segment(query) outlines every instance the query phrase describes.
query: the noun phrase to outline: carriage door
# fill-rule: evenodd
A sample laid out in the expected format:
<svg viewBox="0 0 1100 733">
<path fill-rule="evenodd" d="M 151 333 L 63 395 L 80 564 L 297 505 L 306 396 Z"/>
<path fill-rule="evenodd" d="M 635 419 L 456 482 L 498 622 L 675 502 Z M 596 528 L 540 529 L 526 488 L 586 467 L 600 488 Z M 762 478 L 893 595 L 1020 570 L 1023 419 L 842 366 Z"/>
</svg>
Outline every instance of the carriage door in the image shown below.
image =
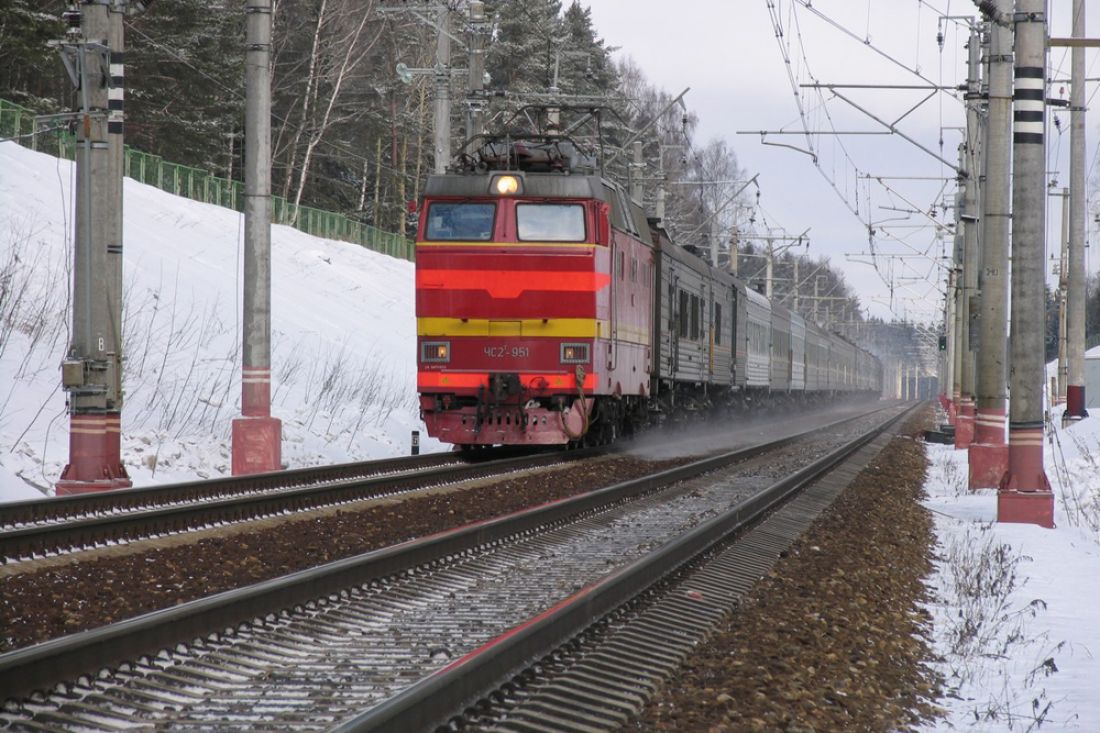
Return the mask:
<svg viewBox="0 0 1100 733">
<path fill-rule="evenodd" d="M 737 359 L 738 343 L 737 339 L 738 333 L 737 325 L 738 319 L 738 312 L 737 291 L 735 287 L 730 287 L 730 342 L 731 358 L 730 356 L 731 386 L 737 384 Z"/>
<path fill-rule="evenodd" d="M 668 327 L 669 370 L 671 378 L 675 376 L 678 368 L 680 318 L 679 279 L 674 271 L 670 271 L 668 298 L 668 310 L 669 314 Z"/>
<path fill-rule="evenodd" d="M 608 346 L 608 357 L 607 368 L 609 372 L 613 370 L 617 362 L 618 334 L 618 312 L 617 301 L 622 289 L 620 283 L 623 273 L 623 263 L 624 253 L 622 248 L 617 242 L 614 233 L 611 238 L 611 261 L 610 265 L 611 283 L 609 298 L 610 318 L 610 340 Z"/>
<path fill-rule="evenodd" d="M 708 295 L 705 310 L 706 314 L 705 317 L 710 321 L 707 323 L 708 357 L 708 375 L 713 379 L 715 359 L 715 302 L 713 281 L 708 283 L 707 291 Z"/>
</svg>

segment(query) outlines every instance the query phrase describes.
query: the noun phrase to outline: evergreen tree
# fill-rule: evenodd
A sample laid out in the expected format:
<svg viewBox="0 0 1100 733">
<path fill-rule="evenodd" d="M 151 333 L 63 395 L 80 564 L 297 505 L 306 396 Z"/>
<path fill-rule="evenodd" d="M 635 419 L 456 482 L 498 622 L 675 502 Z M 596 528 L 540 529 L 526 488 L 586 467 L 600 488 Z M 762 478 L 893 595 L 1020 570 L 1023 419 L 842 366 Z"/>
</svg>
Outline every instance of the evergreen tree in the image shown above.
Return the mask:
<svg viewBox="0 0 1100 733">
<path fill-rule="evenodd" d="M 60 16 L 66 5 L 59 0 L 5 0 L 0 7 L 0 93 L 10 101 L 29 106 L 41 112 L 54 112 L 60 109 L 67 90 L 71 89 L 56 50 L 49 47 L 48 42 L 62 39 L 64 31 Z"/>
<path fill-rule="evenodd" d="M 241 170 L 244 96 L 244 43 L 245 27 L 244 0 L 175 0 L 151 4 L 146 12 L 129 19 L 127 26 L 126 87 L 127 144 L 170 160 L 223 174 Z"/>
</svg>

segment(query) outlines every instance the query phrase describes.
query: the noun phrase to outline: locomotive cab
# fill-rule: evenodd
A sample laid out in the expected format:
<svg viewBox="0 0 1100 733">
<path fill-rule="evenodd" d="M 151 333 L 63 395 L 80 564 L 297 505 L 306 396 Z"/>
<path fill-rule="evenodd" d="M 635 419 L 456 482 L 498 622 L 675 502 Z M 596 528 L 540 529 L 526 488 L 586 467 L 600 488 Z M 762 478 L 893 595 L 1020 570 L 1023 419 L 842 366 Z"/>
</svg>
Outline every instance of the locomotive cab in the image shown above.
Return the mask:
<svg viewBox="0 0 1100 733">
<path fill-rule="evenodd" d="M 430 435 L 459 446 L 506 444 L 555 445 L 590 439 L 595 431 L 614 431 L 622 423 L 623 395 L 635 397 L 646 388 L 648 345 L 635 350 L 621 344 L 623 298 L 639 299 L 638 263 L 646 247 L 635 238 L 626 243 L 612 228 L 612 204 L 607 201 L 609 185 L 597 176 L 508 170 L 449 174 L 430 178 L 423 201 L 417 239 L 416 308 L 418 335 L 418 388 L 422 415 Z M 624 270 L 616 273 L 615 259 L 635 262 L 632 284 Z"/>
</svg>

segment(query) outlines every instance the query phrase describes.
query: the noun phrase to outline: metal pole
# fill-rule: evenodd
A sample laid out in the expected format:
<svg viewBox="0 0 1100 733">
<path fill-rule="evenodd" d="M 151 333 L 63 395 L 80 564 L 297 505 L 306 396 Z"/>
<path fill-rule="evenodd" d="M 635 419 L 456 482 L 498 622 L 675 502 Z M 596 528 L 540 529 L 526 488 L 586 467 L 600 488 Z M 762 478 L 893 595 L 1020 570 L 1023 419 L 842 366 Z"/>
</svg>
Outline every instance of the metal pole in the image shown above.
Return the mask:
<svg viewBox="0 0 1100 733">
<path fill-rule="evenodd" d="M 480 0 L 470 0 L 468 5 L 469 25 L 467 40 L 469 50 L 468 69 L 468 85 L 466 121 L 467 153 L 477 146 L 477 139 L 482 133 L 482 119 L 484 108 L 485 40 L 488 34 L 488 25 L 485 14 L 484 3 Z"/>
<path fill-rule="evenodd" d="M 799 298 L 799 258 L 797 255 L 794 259 L 793 267 L 794 271 L 793 284 L 793 304 L 792 309 L 794 313 L 799 314 L 800 301 Z"/>
<path fill-rule="evenodd" d="M 1065 418 L 1080 419 L 1088 415 L 1086 408 L 1084 369 L 1086 280 L 1085 275 L 1085 225 L 1087 214 L 1086 202 L 1085 167 L 1086 132 L 1085 126 L 1085 50 L 1083 46 L 1073 46 L 1071 57 L 1070 225 L 1068 266 L 1069 274 L 1067 294 L 1067 357 L 1068 365 Z M 1085 38 L 1085 0 L 1072 0 L 1072 35 L 1076 38 Z"/>
<path fill-rule="evenodd" d="M 641 179 L 644 171 L 643 144 L 641 141 L 636 141 L 633 145 L 633 161 L 630 166 L 630 195 L 633 201 L 641 205 L 643 202 L 644 191 Z"/>
<path fill-rule="evenodd" d="M 1033 523 L 1053 528 L 1053 498 L 1043 464 L 1044 317 L 1045 155 L 1045 87 L 1046 31 L 1045 0 L 1016 0 L 1015 83 L 1013 143 L 1013 202 L 1011 302 L 1009 451 L 1008 470 L 998 492 L 998 521 Z"/>
<path fill-rule="evenodd" d="M 718 266 L 720 228 L 717 217 L 715 217 L 711 220 L 710 231 L 710 262 L 713 267 Z"/>
<path fill-rule="evenodd" d="M 434 113 L 433 126 L 435 159 L 433 171 L 437 174 L 443 174 L 450 159 L 450 63 L 449 10 L 446 3 L 440 2 L 437 11 L 437 39 L 436 52 Z"/>
<path fill-rule="evenodd" d="M 991 23 L 988 72 L 988 116 L 982 153 L 984 174 L 981 250 L 979 336 L 980 347 L 977 351 L 977 398 L 974 441 L 969 450 L 969 488 L 990 488 L 998 486 L 1007 469 L 1007 446 L 1005 440 L 1005 418 L 1007 410 L 1006 364 L 1008 303 L 1009 233 L 1011 218 L 1011 185 L 1010 180 L 1013 28 L 994 19 Z M 995 9 L 999 17 L 1009 17 L 1012 11 L 1012 0 L 995 0 Z"/>
<path fill-rule="evenodd" d="M 55 489 L 59 495 L 127 487 L 131 484 L 120 459 L 119 442 L 120 350 L 116 317 L 119 313 L 114 255 L 108 255 L 121 238 L 121 221 L 111 212 L 117 187 L 111 176 L 121 174 L 121 165 L 112 170 L 108 136 L 110 15 L 107 0 L 80 4 L 80 42 L 61 44 L 67 60 L 75 63 L 82 110 L 78 125 L 76 155 L 76 214 L 73 280 L 73 333 L 68 355 L 62 365 L 62 385 L 67 392 L 70 417 L 70 455 Z"/>
<path fill-rule="evenodd" d="M 960 217 L 963 229 L 963 276 L 961 302 L 962 310 L 960 321 L 962 327 L 961 380 L 961 395 L 955 437 L 955 448 L 968 448 L 974 436 L 975 401 L 975 357 L 972 336 L 973 317 L 976 313 L 976 303 L 972 303 L 977 293 L 979 245 L 978 230 L 980 225 L 978 156 L 980 129 L 980 105 L 982 97 L 980 86 L 980 39 L 978 23 L 971 22 L 968 43 L 968 75 L 966 93 L 966 137 L 960 162 L 960 177 L 965 176 Z"/>
<path fill-rule="evenodd" d="M 246 59 L 245 82 L 246 104 L 245 135 L 245 237 L 243 279 L 242 417 L 234 420 L 232 427 L 232 472 L 236 475 L 278 470 L 281 466 L 281 421 L 270 416 L 271 374 L 270 334 L 271 330 L 271 182 L 270 171 L 271 149 L 271 86 L 270 63 L 272 24 L 272 0 L 249 0 L 246 9 Z"/>
<path fill-rule="evenodd" d="M 766 271 L 765 295 L 770 301 L 773 296 L 773 243 L 771 239 L 768 239 L 767 244 Z"/>
</svg>

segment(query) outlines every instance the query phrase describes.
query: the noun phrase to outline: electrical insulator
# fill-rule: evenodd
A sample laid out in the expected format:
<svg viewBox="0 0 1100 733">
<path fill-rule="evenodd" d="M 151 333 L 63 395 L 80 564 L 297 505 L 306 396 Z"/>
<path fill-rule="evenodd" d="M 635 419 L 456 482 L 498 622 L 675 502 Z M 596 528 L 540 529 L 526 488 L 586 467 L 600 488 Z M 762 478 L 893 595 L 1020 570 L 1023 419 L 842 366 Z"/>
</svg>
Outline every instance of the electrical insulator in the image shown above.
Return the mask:
<svg viewBox="0 0 1100 733">
<path fill-rule="evenodd" d="M 66 27 L 66 31 L 68 35 L 79 35 L 82 21 L 82 14 L 79 8 L 71 7 L 62 13 L 61 18 Z"/>
</svg>

